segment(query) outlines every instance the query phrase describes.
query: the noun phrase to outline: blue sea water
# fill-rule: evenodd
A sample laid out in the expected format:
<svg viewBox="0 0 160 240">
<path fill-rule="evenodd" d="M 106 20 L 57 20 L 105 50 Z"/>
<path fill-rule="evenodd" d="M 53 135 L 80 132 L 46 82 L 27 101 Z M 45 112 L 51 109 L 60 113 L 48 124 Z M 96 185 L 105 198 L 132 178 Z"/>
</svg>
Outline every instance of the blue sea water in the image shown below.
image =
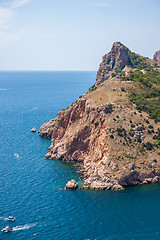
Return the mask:
<svg viewBox="0 0 160 240">
<path fill-rule="evenodd" d="M 94 240 L 145 240 L 160 239 L 160 184 L 147 185 L 139 187 L 129 188 L 121 192 L 105 191 L 89 191 L 85 190 L 73 191 L 67 191 L 64 189 L 66 182 L 72 178 L 78 181 L 80 176 L 76 170 L 71 164 L 63 163 L 58 160 L 46 160 L 44 157 L 51 142 L 50 139 L 45 139 L 38 136 L 38 133 L 31 133 L 30 128 L 35 127 L 39 130 L 40 126 L 44 123 L 55 117 L 58 111 L 65 108 L 73 102 L 89 88 L 95 81 L 96 72 L 0 72 L 0 172 L 0 229 L 9 224 L 14 227 L 14 231 L 9 233 L 0 232 L 0 239 L 14 239 L 20 240 L 24 239 L 49 240 L 83 240 L 87 239 Z M 3 219 L 10 215 L 16 216 L 16 221 L 9 223 Z"/>
</svg>

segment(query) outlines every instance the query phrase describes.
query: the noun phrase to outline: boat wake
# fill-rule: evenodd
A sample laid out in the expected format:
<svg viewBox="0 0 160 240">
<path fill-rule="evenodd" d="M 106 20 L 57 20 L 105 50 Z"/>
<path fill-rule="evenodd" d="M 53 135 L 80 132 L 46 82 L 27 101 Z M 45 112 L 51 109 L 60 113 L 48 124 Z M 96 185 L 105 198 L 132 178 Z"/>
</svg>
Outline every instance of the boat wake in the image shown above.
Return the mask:
<svg viewBox="0 0 160 240">
<path fill-rule="evenodd" d="M 0 91 L 6 91 L 8 89 L 4 89 L 0 88 Z"/>
<path fill-rule="evenodd" d="M 33 223 L 31 224 L 27 224 L 14 227 L 13 226 L 13 231 L 27 230 L 34 227 L 36 224 L 37 223 Z"/>
<path fill-rule="evenodd" d="M 37 105 L 36 107 L 23 111 L 22 110 L 22 114 L 33 111 L 38 109 Z"/>
<path fill-rule="evenodd" d="M 15 152 L 14 157 L 16 157 L 18 159 L 22 158 L 16 153 Z"/>
<path fill-rule="evenodd" d="M 5 220 L 7 218 L 3 217 L 0 217 L 0 220 Z"/>
</svg>

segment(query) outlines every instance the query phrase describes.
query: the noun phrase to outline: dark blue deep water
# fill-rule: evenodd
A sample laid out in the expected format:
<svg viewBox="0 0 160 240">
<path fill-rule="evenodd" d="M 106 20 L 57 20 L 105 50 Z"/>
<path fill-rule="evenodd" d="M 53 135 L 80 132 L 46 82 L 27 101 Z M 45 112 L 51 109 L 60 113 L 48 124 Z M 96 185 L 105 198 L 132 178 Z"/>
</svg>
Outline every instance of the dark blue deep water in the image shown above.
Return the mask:
<svg viewBox="0 0 160 240">
<path fill-rule="evenodd" d="M 58 160 L 48 160 L 44 159 L 47 149 L 50 145 L 50 140 L 39 137 L 37 133 L 29 133 L 32 127 L 39 129 L 43 123 L 55 117 L 58 111 L 65 108 L 73 102 L 89 88 L 95 81 L 96 72 L 1 72 L 0 75 L 0 229 L 9 224 L 3 219 L 10 215 L 16 216 L 16 221 L 10 224 L 15 230 L 10 233 L 4 233 L 0 232 L 0 239 L 17 240 L 27 239 L 46 240 L 83 240 L 87 239 L 94 240 L 143 240 L 160 239 L 160 184 L 151 185 L 131 188 L 121 192 L 106 191 L 68 191 L 64 190 L 66 182 L 72 178 L 79 181 L 79 175 L 72 165 L 64 163 Z"/>
</svg>

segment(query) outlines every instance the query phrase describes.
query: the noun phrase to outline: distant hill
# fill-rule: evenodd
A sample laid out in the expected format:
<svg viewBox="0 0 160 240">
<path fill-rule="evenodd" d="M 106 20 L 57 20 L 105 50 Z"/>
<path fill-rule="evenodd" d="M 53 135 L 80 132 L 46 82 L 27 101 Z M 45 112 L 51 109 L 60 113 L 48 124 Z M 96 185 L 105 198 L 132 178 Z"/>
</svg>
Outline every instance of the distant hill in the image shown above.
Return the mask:
<svg viewBox="0 0 160 240">
<path fill-rule="evenodd" d="M 83 188 L 107 190 L 111 189 L 116 190 L 121 190 L 128 186 L 132 186 L 160 181 L 160 62 L 154 61 L 140 55 L 132 52 L 125 46 L 119 42 L 115 42 L 112 47 L 111 51 L 103 56 L 102 61 L 98 70 L 95 83 L 89 90 L 74 103 L 67 108 L 59 112 L 56 118 L 47 123 L 44 123 L 40 129 L 40 136 L 53 139 L 46 158 L 57 159 L 61 159 L 64 161 L 73 162 L 82 173 L 84 177 L 84 183 Z"/>
<path fill-rule="evenodd" d="M 156 61 L 160 61 L 160 49 L 158 52 L 157 50 L 153 57 L 153 60 Z"/>
</svg>

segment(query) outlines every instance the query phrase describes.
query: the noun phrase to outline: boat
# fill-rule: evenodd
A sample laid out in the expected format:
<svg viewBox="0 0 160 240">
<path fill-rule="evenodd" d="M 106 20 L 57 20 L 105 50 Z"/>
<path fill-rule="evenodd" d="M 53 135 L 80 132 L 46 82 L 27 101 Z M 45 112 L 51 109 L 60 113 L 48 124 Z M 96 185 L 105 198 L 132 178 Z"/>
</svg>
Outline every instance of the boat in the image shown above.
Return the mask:
<svg viewBox="0 0 160 240">
<path fill-rule="evenodd" d="M 13 231 L 13 228 L 12 228 L 8 226 L 7 226 L 0 231 L 5 232 L 9 232 Z"/>
<path fill-rule="evenodd" d="M 7 217 L 9 218 L 5 218 L 5 220 L 10 221 L 15 221 L 17 219 L 15 217 L 11 216 Z"/>
</svg>

